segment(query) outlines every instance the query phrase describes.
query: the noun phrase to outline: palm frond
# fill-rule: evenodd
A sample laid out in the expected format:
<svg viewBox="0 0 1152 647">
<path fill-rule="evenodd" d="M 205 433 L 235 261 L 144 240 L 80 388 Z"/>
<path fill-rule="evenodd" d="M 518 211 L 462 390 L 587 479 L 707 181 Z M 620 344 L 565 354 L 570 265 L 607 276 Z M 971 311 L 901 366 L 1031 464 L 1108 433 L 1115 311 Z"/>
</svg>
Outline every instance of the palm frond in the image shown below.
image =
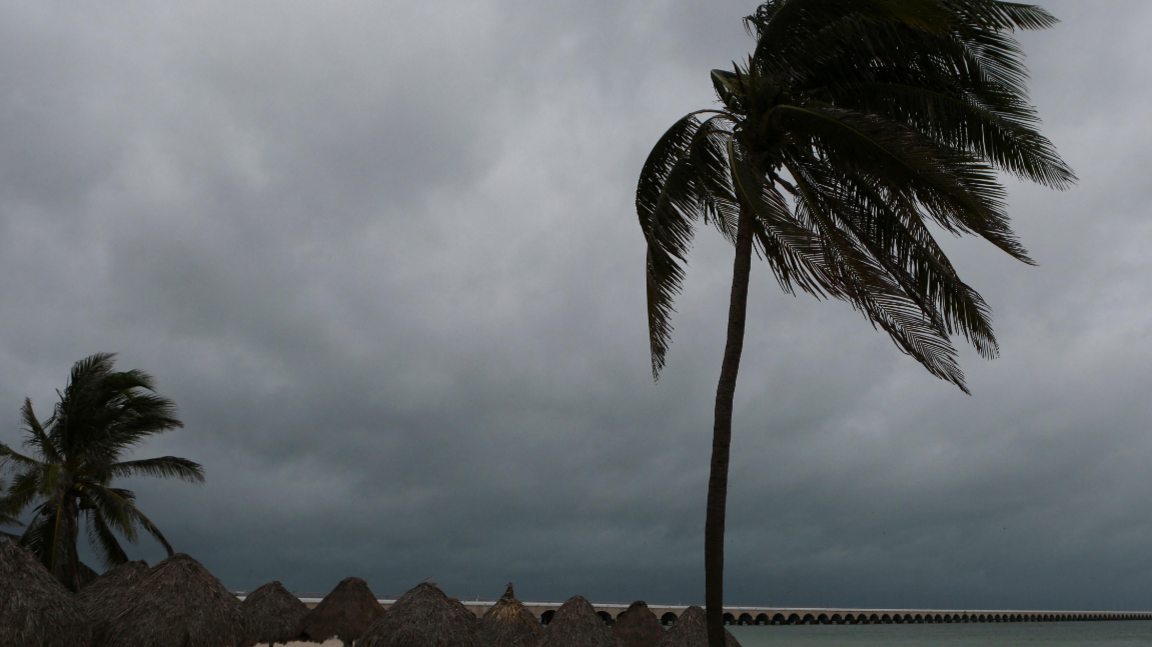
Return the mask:
<svg viewBox="0 0 1152 647">
<path fill-rule="evenodd" d="M 950 342 L 942 321 L 931 305 L 893 276 L 891 267 L 886 267 L 849 231 L 845 231 L 836 221 L 837 206 L 841 212 L 847 206 L 836 202 L 832 187 L 822 185 L 819 177 L 813 177 L 806 169 L 793 165 L 787 165 L 799 189 L 797 209 L 816 222 L 821 229 L 828 265 L 838 270 L 837 280 L 842 289 L 842 298 L 863 314 L 869 322 L 887 332 L 900 349 L 917 360 L 932 374 L 954 384 L 968 394 L 963 374 L 957 362 L 956 351 Z"/>
<path fill-rule="evenodd" d="M 24 472 L 18 473 L 9 485 L 6 493 L 0 500 L 0 512 L 11 515 L 19 515 L 41 495 L 41 484 L 42 468 L 36 468 Z"/>
<path fill-rule="evenodd" d="M 27 437 L 24 445 L 32 447 L 46 462 L 62 462 L 63 458 L 44 427 L 35 414 L 30 398 L 26 398 L 21 408 L 21 417 Z"/>
<path fill-rule="evenodd" d="M 165 456 L 156 458 L 119 462 L 106 468 L 109 475 L 115 477 L 149 476 L 159 478 L 176 478 L 195 483 L 204 483 L 204 471 L 201 465 L 187 459 L 173 456 Z"/>
<path fill-rule="evenodd" d="M 804 291 L 819 297 L 838 293 L 838 289 L 822 267 L 821 260 L 821 242 L 817 232 L 807 228 L 792 216 L 784 199 L 771 185 L 758 179 L 758 174 L 745 163 L 737 151 L 735 141 L 728 142 L 732 184 L 739 199 L 754 215 L 753 225 L 759 251 L 769 263 L 781 288 L 790 295 L 797 286 Z"/>
<path fill-rule="evenodd" d="M 1059 156 L 1051 142 L 1036 131 L 1027 121 L 1029 114 L 1007 114 L 979 104 L 974 98 L 902 83 L 880 82 L 863 82 L 830 87 L 828 91 L 833 103 L 866 113 L 883 115 L 909 125 L 936 142 L 971 153 L 988 160 L 994 165 L 1019 177 L 1051 188 L 1066 189 L 1076 182 L 1076 176 Z"/>
<path fill-rule="evenodd" d="M 0 441 L 0 469 L 8 468 L 10 466 L 16 466 L 22 468 L 38 468 L 44 466 L 41 462 L 15 451 L 5 444 Z"/>
<path fill-rule="evenodd" d="M 962 18 L 962 23 L 977 25 L 988 30 L 1037 30 L 1050 28 L 1061 22 L 1046 10 L 1039 6 L 998 0 L 941 0 L 949 9 Z"/>
<path fill-rule="evenodd" d="M 89 542 L 106 571 L 128 562 L 129 558 L 120 545 L 115 535 L 102 514 L 94 510 L 90 510 L 86 515 L 86 522 Z"/>
<path fill-rule="evenodd" d="M 166 549 L 169 556 L 173 555 L 174 551 L 169 543 L 162 533 L 149 518 L 136 508 L 133 502 L 135 497 L 130 491 L 114 488 L 110 488 L 99 485 L 92 485 L 88 490 L 88 494 L 95 500 L 99 500 L 101 506 L 106 506 L 117 509 L 127 516 L 132 525 L 141 527 Z"/>
<path fill-rule="evenodd" d="M 47 501 L 38 508 L 19 541 L 20 545 L 26 548 L 36 556 L 54 576 L 60 577 L 64 565 L 67 561 L 69 544 L 68 539 L 73 536 L 73 522 L 64 511 L 64 502 L 60 497 L 55 500 Z"/>
<path fill-rule="evenodd" d="M 9 525 L 22 526 L 25 525 L 9 512 L 9 504 L 6 503 L 10 495 L 6 495 L 0 498 L 0 526 Z M 3 479 L 0 479 L 0 492 L 7 490 L 7 485 Z M 18 536 L 0 532 L 3 536 L 11 538 Z"/>
<path fill-rule="evenodd" d="M 670 319 L 675 295 L 679 293 L 684 276 L 683 265 L 694 234 L 693 222 L 698 202 L 695 173 L 690 159 L 685 153 L 701 123 L 693 114 L 681 119 L 667 131 L 650 154 L 640 175 L 636 203 L 638 216 L 648 244 L 646 266 L 647 303 L 653 376 L 657 380 L 671 339 Z"/>
<path fill-rule="evenodd" d="M 872 182 L 912 196 L 939 225 L 950 231 L 977 234 L 1023 263 L 1034 264 L 1011 230 L 1005 208 L 1005 194 L 992 169 L 973 156 L 938 145 L 910 128 L 875 117 L 826 106 L 799 106 L 783 105 L 776 108 L 779 120 L 795 132 L 808 137 L 810 145 L 826 162 L 846 167 L 865 176 Z"/>
</svg>

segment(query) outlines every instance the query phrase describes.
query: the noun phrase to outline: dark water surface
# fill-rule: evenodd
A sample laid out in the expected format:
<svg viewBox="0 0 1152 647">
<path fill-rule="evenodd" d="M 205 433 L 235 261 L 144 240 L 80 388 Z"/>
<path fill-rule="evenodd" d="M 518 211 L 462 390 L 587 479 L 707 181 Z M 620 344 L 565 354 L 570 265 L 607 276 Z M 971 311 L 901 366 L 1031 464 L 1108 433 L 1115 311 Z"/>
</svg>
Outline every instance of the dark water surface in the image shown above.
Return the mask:
<svg viewBox="0 0 1152 647">
<path fill-rule="evenodd" d="M 833 647 L 884 646 L 965 647 L 1053 646 L 1057 647 L 1092 646 L 1126 647 L 1131 646 L 1152 647 L 1152 621 L 1004 623 L 881 625 L 830 625 L 734 626 L 728 628 L 744 647 Z"/>
</svg>

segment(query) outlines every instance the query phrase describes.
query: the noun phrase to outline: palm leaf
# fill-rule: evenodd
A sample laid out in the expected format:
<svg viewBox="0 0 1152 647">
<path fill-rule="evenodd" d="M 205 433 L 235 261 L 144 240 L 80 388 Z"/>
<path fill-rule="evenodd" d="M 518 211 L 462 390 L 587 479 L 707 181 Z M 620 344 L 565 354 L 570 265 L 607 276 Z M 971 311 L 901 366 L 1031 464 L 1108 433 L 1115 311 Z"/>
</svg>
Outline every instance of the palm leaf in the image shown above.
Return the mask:
<svg viewBox="0 0 1152 647">
<path fill-rule="evenodd" d="M 87 529 L 89 542 L 106 571 L 130 561 L 106 520 L 104 515 L 96 510 L 89 510 L 86 515 Z"/>
<path fill-rule="evenodd" d="M 107 468 L 108 476 L 115 477 L 149 476 L 160 478 L 175 478 L 196 483 L 204 483 L 204 471 L 201 465 L 187 459 L 173 456 L 164 456 L 155 458 L 121 462 L 112 465 Z"/>
<path fill-rule="evenodd" d="M 123 515 L 127 518 L 129 525 L 141 527 L 166 549 L 170 557 L 175 552 L 162 533 L 151 520 L 133 505 L 134 496 L 130 491 L 98 485 L 93 485 L 86 489 L 89 497 L 102 509 L 114 510 Z M 107 517 L 114 518 L 113 514 Z"/>
</svg>

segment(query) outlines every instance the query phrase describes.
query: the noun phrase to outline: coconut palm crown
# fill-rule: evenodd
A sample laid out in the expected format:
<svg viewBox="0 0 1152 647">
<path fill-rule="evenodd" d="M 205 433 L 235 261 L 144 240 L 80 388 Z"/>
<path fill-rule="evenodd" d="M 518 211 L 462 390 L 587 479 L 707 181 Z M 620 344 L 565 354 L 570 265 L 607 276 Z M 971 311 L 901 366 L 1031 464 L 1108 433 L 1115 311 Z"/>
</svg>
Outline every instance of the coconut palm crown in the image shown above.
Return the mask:
<svg viewBox="0 0 1152 647">
<path fill-rule="evenodd" d="M 43 422 L 36 417 L 30 399 L 26 399 L 21 411 L 25 435 L 24 446 L 32 450 L 30 457 L 0 442 L 0 466 L 16 473 L 0 503 L 0 514 L 18 515 L 31 507 L 32 517 L 19 540 L 69 589 L 79 590 L 81 565 L 76 551 L 81 516 L 84 520 L 89 542 L 107 569 L 129 561 L 115 533 L 135 544 L 139 528 L 149 533 L 172 555 L 174 550 L 159 529 L 136 506 L 134 492 L 111 485 L 116 478 L 146 476 L 181 479 L 196 483 L 204 482 L 202 466 L 189 460 L 171 456 L 137 460 L 123 460 L 123 455 L 152 435 L 183 427 L 172 401 L 156 393 L 152 377 L 139 370 L 114 372 L 114 354 L 95 354 L 75 364 L 51 416 Z"/>
<path fill-rule="evenodd" d="M 635 205 L 647 244 L 647 303 L 653 376 L 659 377 L 671 341 L 673 301 L 684 280 L 688 252 L 698 223 L 714 225 L 736 248 L 725 353 L 717 393 L 706 536 L 706 596 L 712 647 L 723 647 L 720 628 L 724 512 L 733 397 L 742 349 L 752 251 L 766 261 L 783 291 L 844 300 L 933 374 L 968 392 L 951 338 L 960 335 L 987 359 L 999 354 L 987 304 L 959 275 L 934 238 L 933 229 L 981 237 L 1019 261 L 1033 263 L 1010 229 L 1000 172 L 1056 189 L 1069 188 L 1077 179 L 1039 130 L 1039 119 L 1025 92 L 1027 73 L 1013 31 L 1048 28 L 1058 21 L 1040 7 L 995 0 L 768 0 L 744 21 L 756 44 L 752 54 L 730 70 L 712 70 L 711 78 L 720 106 L 691 113 L 674 124 L 654 146 L 640 174 Z"/>
</svg>

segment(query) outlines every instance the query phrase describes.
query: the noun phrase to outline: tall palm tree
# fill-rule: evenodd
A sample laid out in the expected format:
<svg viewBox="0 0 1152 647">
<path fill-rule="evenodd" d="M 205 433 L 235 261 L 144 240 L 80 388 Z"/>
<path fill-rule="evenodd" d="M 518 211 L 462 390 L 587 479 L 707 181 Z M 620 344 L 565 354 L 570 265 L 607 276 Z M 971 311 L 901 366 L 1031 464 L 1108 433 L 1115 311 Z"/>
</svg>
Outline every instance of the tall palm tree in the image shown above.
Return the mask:
<svg viewBox="0 0 1152 647">
<path fill-rule="evenodd" d="M 202 466 L 186 459 L 170 456 L 139 460 L 122 460 L 123 455 L 152 435 L 183 427 L 172 401 L 155 393 L 152 377 L 140 370 L 113 372 L 114 354 L 96 354 L 76 363 L 51 417 L 42 422 L 36 417 L 30 399 L 26 399 L 21 411 L 25 435 L 24 445 L 32 449 L 32 456 L 24 455 L 0 442 L 0 466 L 17 472 L 0 503 L 0 514 L 18 515 L 31 506 L 33 515 L 19 542 L 34 553 L 59 580 L 74 591 L 79 589 L 81 568 L 77 547 L 81 515 L 85 523 L 89 542 L 107 569 L 129 561 L 117 538 L 116 532 L 135 544 L 139 527 L 149 533 L 172 555 L 174 550 L 159 529 L 136 507 L 134 492 L 112 486 L 113 479 L 132 476 L 173 477 L 196 483 L 204 482 Z"/>
<path fill-rule="evenodd" d="M 722 647 L 723 542 L 733 399 L 743 342 L 752 249 L 767 262 L 783 291 L 845 300 L 934 375 L 968 392 L 950 337 L 960 334 L 986 359 L 999 353 L 987 304 L 958 275 L 931 233 L 929 222 L 950 233 L 977 235 L 1024 263 L 1033 264 L 1010 229 L 1000 171 L 1056 189 L 1069 188 L 1077 178 L 1038 130 L 1039 120 L 1025 93 L 1026 70 L 1013 31 L 1046 28 L 1058 22 L 1042 8 L 996 0 L 767 0 L 744 22 L 756 48 L 744 63 L 710 73 L 720 106 L 688 114 L 672 126 L 654 147 L 640 175 L 636 204 L 647 247 L 647 301 L 653 376 L 658 379 L 670 342 L 673 299 L 682 285 L 688 251 L 698 222 L 713 225 L 736 247 L 726 343 L 717 391 L 705 534 L 706 599 L 710 647 Z"/>
</svg>

